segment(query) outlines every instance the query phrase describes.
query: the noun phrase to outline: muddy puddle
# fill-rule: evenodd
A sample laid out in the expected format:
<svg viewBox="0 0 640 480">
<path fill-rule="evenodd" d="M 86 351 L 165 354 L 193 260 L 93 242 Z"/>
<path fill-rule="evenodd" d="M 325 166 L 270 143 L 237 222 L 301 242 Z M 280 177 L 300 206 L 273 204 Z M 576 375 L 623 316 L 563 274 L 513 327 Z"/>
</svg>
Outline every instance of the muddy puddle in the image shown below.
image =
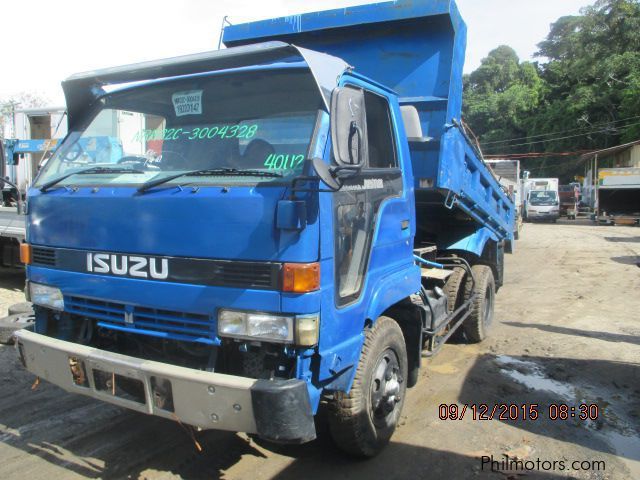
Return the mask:
<svg viewBox="0 0 640 480">
<path fill-rule="evenodd" d="M 573 385 L 548 378 L 540 366 L 534 362 L 514 358 L 507 355 L 499 355 L 495 359 L 500 367 L 500 372 L 530 389 L 552 392 L 566 400 L 575 403 L 588 403 L 583 399 L 579 399 L 577 390 Z M 615 426 L 624 433 L 609 428 L 597 429 L 596 424 L 592 422 L 584 423 L 585 427 L 607 442 L 623 461 L 634 478 L 640 479 L 640 437 L 636 434 L 631 426 L 618 420 Z"/>
</svg>

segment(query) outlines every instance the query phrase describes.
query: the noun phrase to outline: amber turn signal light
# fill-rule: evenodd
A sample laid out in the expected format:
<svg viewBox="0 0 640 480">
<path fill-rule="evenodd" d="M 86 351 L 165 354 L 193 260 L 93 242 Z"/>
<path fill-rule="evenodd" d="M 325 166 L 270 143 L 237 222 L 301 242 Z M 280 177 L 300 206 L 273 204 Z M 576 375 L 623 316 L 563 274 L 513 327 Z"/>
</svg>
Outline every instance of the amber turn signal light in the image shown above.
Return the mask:
<svg viewBox="0 0 640 480">
<path fill-rule="evenodd" d="M 29 266 L 32 262 L 32 248 L 30 244 L 25 243 L 21 243 L 20 246 L 20 261 L 24 264 Z"/>
<path fill-rule="evenodd" d="M 282 290 L 286 292 L 303 293 L 319 290 L 320 286 L 320 270 L 319 263 L 285 263 L 283 270 L 283 286 Z"/>
</svg>

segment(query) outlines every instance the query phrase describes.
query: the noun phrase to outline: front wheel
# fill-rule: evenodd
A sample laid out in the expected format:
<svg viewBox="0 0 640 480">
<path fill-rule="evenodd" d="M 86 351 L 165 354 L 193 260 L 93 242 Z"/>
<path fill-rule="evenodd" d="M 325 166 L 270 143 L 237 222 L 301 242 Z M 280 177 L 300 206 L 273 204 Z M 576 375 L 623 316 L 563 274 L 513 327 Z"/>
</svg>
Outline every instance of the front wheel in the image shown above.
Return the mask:
<svg viewBox="0 0 640 480">
<path fill-rule="evenodd" d="M 361 457 L 373 457 L 387 445 L 397 425 L 404 401 L 407 373 L 407 356 L 405 342 L 402 331 L 397 323 L 392 318 L 382 316 L 378 319 L 373 326 L 365 331 L 365 338 L 360 359 L 353 384 L 349 393 L 336 392 L 329 408 L 329 426 L 332 437 L 338 447 L 349 454 Z"/>
<path fill-rule="evenodd" d="M 470 278 L 467 282 L 465 290 L 465 302 L 475 293 L 475 297 L 470 306 L 470 314 L 463 324 L 465 335 L 469 342 L 474 343 L 478 343 L 485 339 L 492 322 L 494 311 L 495 283 L 492 270 L 489 266 L 483 265 L 473 265 L 472 270 L 475 285 Z"/>
</svg>

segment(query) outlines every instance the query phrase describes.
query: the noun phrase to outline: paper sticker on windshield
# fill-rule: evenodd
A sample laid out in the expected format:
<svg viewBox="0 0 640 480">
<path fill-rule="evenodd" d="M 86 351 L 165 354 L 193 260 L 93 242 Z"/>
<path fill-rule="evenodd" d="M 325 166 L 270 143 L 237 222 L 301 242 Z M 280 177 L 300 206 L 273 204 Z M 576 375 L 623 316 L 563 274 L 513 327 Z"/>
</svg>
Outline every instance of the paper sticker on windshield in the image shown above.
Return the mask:
<svg viewBox="0 0 640 480">
<path fill-rule="evenodd" d="M 177 92 L 172 95 L 172 100 L 174 107 L 176 116 L 193 115 L 202 113 L 202 96 L 203 90 L 193 90 L 191 91 L 185 91 Z"/>
</svg>

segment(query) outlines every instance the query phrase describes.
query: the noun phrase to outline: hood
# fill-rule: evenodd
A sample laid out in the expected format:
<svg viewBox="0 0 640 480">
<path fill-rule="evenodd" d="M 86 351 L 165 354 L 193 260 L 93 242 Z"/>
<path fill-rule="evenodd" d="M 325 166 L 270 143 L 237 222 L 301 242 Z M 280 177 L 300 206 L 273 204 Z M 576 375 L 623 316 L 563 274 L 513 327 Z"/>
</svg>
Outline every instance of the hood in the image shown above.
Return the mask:
<svg viewBox="0 0 640 480">
<path fill-rule="evenodd" d="M 201 187 L 197 190 L 173 187 L 137 195 L 135 188 L 81 188 L 76 191 L 62 188 L 42 193 L 35 189 L 30 191 L 27 226 L 27 241 L 34 245 L 108 252 L 149 254 L 182 257 L 240 260 L 307 262 L 317 261 L 319 237 L 317 214 L 317 206 L 308 205 L 308 226 L 301 231 L 286 231 L 275 228 L 277 204 L 284 194 L 285 186 L 259 186 Z"/>
</svg>

